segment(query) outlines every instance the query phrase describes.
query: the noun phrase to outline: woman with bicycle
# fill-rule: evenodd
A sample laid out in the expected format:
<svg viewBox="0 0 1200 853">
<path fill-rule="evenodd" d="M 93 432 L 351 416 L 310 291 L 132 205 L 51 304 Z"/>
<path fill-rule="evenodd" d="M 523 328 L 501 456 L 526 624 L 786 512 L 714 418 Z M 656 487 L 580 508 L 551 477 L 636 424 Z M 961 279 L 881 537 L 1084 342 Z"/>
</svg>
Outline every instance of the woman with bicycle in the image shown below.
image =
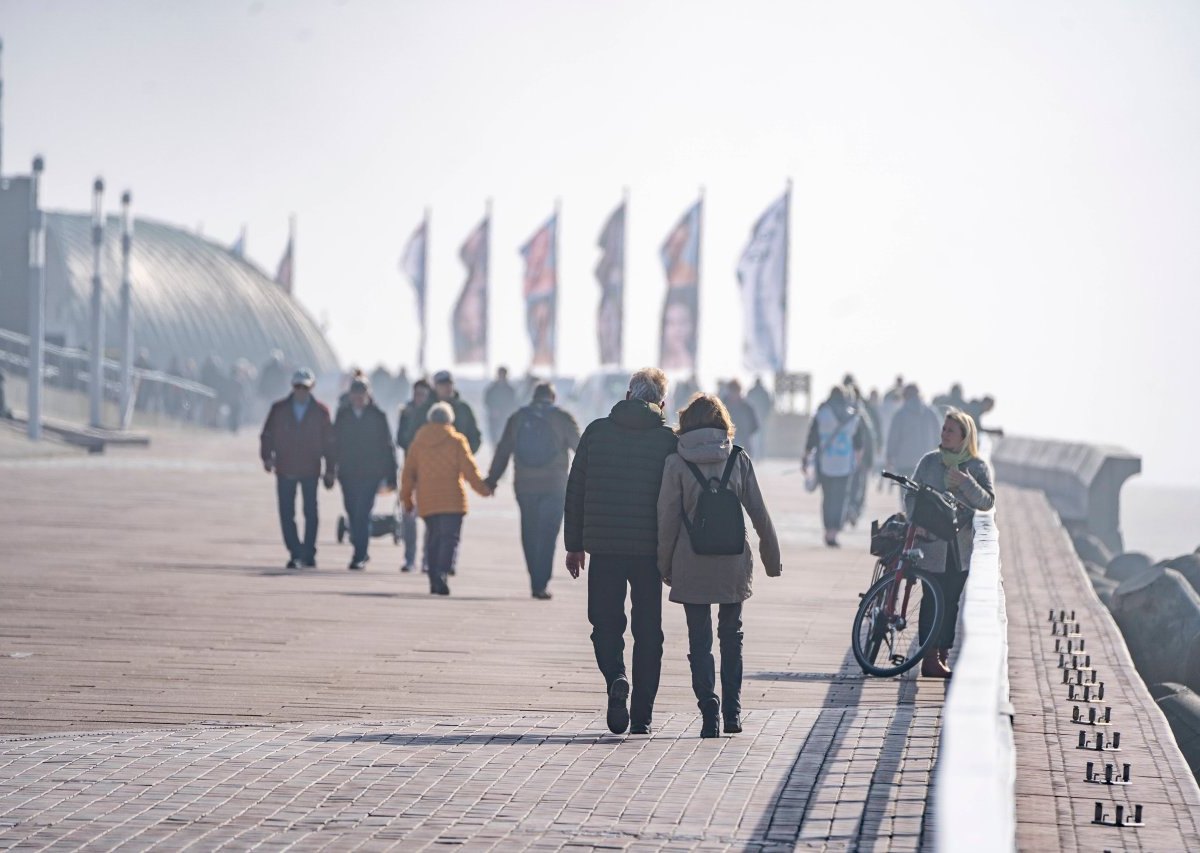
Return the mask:
<svg viewBox="0 0 1200 853">
<path fill-rule="evenodd" d="M 742 513 L 744 508 L 758 534 L 760 554 L 767 576 L 781 575 L 780 546 L 749 458 L 733 441 L 735 427 L 724 404 L 714 395 L 698 395 L 679 413 L 678 450 L 666 459 L 658 502 L 658 567 L 665 583 L 671 587 L 670 600 L 684 604 L 688 629 L 692 684 L 702 716 L 701 738 L 718 737 L 719 713 L 724 719 L 725 733 L 741 733 L 742 639 L 742 604 L 751 594 L 753 560 Z M 721 698 L 717 697 L 711 607 L 718 604 Z"/>
<path fill-rule="evenodd" d="M 970 564 L 974 533 L 972 519 L 975 513 L 990 511 L 996 502 L 990 467 L 979 455 L 976 424 L 969 414 L 952 408 L 947 413 L 941 429 L 940 446 L 920 459 L 912 478 L 918 484 L 949 492 L 962 505 L 958 510 L 958 534 L 948 542 L 937 539 L 920 544 L 925 556 L 921 566 L 935 577 L 941 589 L 944 609 L 939 635 L 922 660 L 921 674 L 926 677 L 949 678 L 948 653 L 954 642 L 959 605 Z M 923 639 L 935 618 L 933 598 L 922 598 L 918 628 Z M 905 510 L 913 518 L 916 495 L 910 490 L 905 496 Z M 918 529 L 919 536 L 926 532 Z"/>
</svg>

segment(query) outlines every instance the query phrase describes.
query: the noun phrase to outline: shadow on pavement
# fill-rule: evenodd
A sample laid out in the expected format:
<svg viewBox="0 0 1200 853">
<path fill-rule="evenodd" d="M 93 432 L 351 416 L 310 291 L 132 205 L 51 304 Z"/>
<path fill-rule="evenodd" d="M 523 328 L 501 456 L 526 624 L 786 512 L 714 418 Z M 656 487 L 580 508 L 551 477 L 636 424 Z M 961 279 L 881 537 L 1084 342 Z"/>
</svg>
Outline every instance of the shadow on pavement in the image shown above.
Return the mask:
<svg viewBox="0 0 1200 853">
<path fill-rule="evenodd" d="M 519 745 L 536 746 L 545 744 L 556 745 L 619 745 L 623 743 L 639 746 L 647 742 L 648 738 L 606 734 L 582 734 L 575 736 L 560 734 L 542 735 L 530 733 L 518 734 L 449 734 L 439 735 L 429 734 L 415 735 L 378 733 L 374 734 L 355 734 L 308 737 L 305 741 L 321 743 L 383 743 L 403 747 L 450 747 L 467 745 L 488 746 L 506 746 Z"/>
</svg>

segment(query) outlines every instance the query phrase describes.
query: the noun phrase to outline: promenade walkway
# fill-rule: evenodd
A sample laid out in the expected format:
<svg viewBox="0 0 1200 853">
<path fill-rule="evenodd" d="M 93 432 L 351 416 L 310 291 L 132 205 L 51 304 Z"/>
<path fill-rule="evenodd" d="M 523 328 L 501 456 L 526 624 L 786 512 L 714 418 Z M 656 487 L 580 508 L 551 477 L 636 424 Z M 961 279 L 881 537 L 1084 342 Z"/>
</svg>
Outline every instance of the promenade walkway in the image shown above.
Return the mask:
<svg viewBox="0 0 1200 853">
<path fill-rule="evenodd" d="M 864 680 L 848 653 L 850 619 L 871 571 L 861 530 L 838 552 L 821 547 L 816 501 L 782 462 L 763 465 L 760 474 L 784 544 L 784 577 L 758 576 L 746 613 L 745 733 L 702 742 L 688 675 L 683 608 L 666 603 L 664 671 L 652 738 L 613 736 L 604 728 L 602 687 L 588 640 L 585 585 L 556 568 L 553 602 L 531 600 L 520 554 L 515 503 L 507 483 L 491 502 L 473 498 L 454 593 L 448 600 L 428 597 L 423 576 L 399 574 L 399 548 L 376 538 L 366 573 L 346 572 L 348 548 L 332 542 L 339 493 L 324 491 L 318 571 L 283 570 L 271 479 L 257 467 L 251 437 L 161 434 L 149 451 L 115 450 L 101 457 L 0 461 L 0 849 L 84 845 L 91 849 L 284 846 L 406 850 L 454 844 L 470 849 L 788 850 L 801 849 L 917 850 L 931 847 L 930 780 L 938 739 L 943 685 L 914 679 Z M 874 516 L 890 511 L 892 498 L 875 495 Z"/>
</svg>

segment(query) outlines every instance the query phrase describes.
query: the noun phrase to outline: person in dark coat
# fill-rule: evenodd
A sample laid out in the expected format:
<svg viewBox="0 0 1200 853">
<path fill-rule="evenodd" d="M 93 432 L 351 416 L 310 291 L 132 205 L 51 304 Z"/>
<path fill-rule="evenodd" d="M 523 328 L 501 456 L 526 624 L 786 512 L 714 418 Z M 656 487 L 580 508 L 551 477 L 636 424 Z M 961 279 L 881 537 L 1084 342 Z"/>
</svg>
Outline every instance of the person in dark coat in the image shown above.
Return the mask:
<svg viewBox="0 0 1200 853">
<path fill-rule="evenodd" d="M 425 422 L 419 421 L 420 413 L 428 410 L 427 404 L 432 396 L 432 389 L 427 380 L 421 378 L 411 385 L 411 398 L 401 409 L 398 416 L 398 424 L 396 436 L 396 446 L 403 450 L 406 456 L 416 434 Z M 417 524 L 418 512 L 402 511 L 402 532 L 405 548 L 401 572 L 411 572 L 415 565 L 417 550 Z"/>
<path fill-rule="evenodd" d="M 661 625 L 662 580 L 658 570 L 657 502 L 666 458 L 676 451 L 677 437 L 666 424 L 663 408 L 667 393 L 667 378 L 661 370 L 648 367 L 633 374 L 625 400 L 616 404 L 609 415 L 590 424 L 581 437 L 568 479 L 565 506 L 566 567 L 574 579 L 584 570 L 588 552 L 592 557 L 588 583 L 588 614 L 597 664 L 606 681 L 608 698 L 607 723 L 613 733 L 649 734 L 660 675 L 663 640 Z M 626 706 L 631 690 L 624 663 L 625 601 L 629 588 L 633 641 L 632 702 Z"/>
<path fill-rule="evenodd" d="M 489 439 L 494 444 L 498 444 L 508 420 L 518 408 L 517 391 L 509 381 L 507 368 L 501 366 L 497 371 L 496 378 L 485 390 L 484 401 L 489 429 Z"/>
<path fill-rule="evenodd" d="M 383 483 L 394 492 L 397 487 L 397 463 L 386 415 L 372 402 L 367 382 L 357 378 L 349 387 L 345 406 L 339 409 L 334 427 L 339 452 L 337 474 L 342 491 L 353 554 L 348 569 L 363 570 L 369 559 L 370 520 L 376 494 Z"/>
<path fill-rule="evenodd" d="M 453 425 L 455 430 L 466 438 L 472 454 L 477 452 L 483 440 L 474 412 L 469 404 L 461 398 L 455 387 L 451 372 L 443 370 L 434 375 L 434 393 L 416 413 L 418 429 L 426 423 L 430 409 L 438 402 L 448 402 L 454 413 Z"/>
<path fill-rule="evenodd" d="M 292 393 L 271 406 L 260 437 L 260 454 L 265 471 L 276 474 L 278 508 L 284 541 L 290 555 L 287 568 L 314 568 L 318 525 L 317 490 L 324 459 L 324 485 L 332 489 L 335 473 L 335 438 L 328 408 L 313 397 L 311 391 L 315 381 L 312 371 L 302 367 L 292 378 Z M 295 519 L 295 500 L 298 487 L 301 493 L 305 523 L 304 541 L 300 542 Z"/>
<path fill-rule="evenodd" d="M 543 600 L 552 598 L 548 590 L 558 535 L 562 524 L 569 467 L 569 453 L 574 452 L 580 440 L 579 427 L 570 413 L 555 405 L 556 393 L 552 383 L 542 382 L 535 387 L 531 404 L 512 414 L 505 425 L 493 458 L 487 481 L 493 492 L 504 474 L 510 458 L 514 459 L 514 486 L 521 516 L 521 537 L 533 598 Z"/>
</svg>

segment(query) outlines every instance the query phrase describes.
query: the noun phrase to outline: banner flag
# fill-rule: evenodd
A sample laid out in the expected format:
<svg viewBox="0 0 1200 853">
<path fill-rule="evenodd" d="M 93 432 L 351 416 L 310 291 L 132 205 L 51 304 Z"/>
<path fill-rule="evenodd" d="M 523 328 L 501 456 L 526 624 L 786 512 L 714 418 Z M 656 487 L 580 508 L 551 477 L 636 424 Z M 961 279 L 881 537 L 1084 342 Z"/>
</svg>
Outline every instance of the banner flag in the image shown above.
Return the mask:
<svg viewBox="0 0 1200 853">
<path fill-rule="evenodd" d="M 486 216 L 460 248 L 460 258 L 467 270 L 467 277 L 454 309 L 452 325 L 455 364 L 487 364 L 489 245 L 490 220 Z"/>
<path fill-rule="evenodd" d="M 423 372 L 425 365 L 426 343 L 427 339 L 426 304 L 427 284 L 426 279 L 427 259 L 427 220 L 424 220 L 412 235 L 405 247 L 400 264 L 401 272 L 408 277 L 415 293 L 419 328 L 418 363 Z"/>
<path fill-rule="evenodd" d="M 294 275 L 294 219 L 289 226 L 289 237 L 284 254 L 279 263 L 274 280 L 287 294 L 291 295 L 293 291 Z"/>
<path fill-rule="evenodd" d="M 245 257 L 247 234 L 247 227 L 243 225 L 237 238 L 231 246 L 230 249 L 231 254 L 240 259 L 244 259 Z"/>
<path fill-rule="evenodd" d="M 742 297 L 744 317 L 744 365 L 749 371 L 785 371 L 786 353 L 789 205 L 789 193 L 785 193 L 766 210 L 754 225 L 750 239 L 739 260 L 737 274 Z"/>
<path fill-rule="evenodd" d="M 557 212 L 519 249 L 525 262 L 524 283 L 524 295 L 526 307 L 526 325 L 533 353 L 531 367 L 555 368 L 556 338 L 556 308 L 558 281 L 557 268 Z"/>
<path fill-rule="evenodd" d="M 667 291 L 663 309 L 660 342 L 660 365 L 663 370 L 695 371 L 698 344 L 700 236 L 703 199 L 687 211 L 670 233 L 661 248 L 660 255 L 667 281 Z"/>
<path fill-rule="evenodd" d="M 623 296 L 625 272 L 625 226 L 626 206 L 624 201 L 610 216 L 603 228 L 598 243 L 602 255 L 595 269 L 595 275 L 601 289 L 601 297 L 597 320 L 597 330 L 601 366 L 620 366 L 622 362 L 623 328 Z"/>
</svg>

